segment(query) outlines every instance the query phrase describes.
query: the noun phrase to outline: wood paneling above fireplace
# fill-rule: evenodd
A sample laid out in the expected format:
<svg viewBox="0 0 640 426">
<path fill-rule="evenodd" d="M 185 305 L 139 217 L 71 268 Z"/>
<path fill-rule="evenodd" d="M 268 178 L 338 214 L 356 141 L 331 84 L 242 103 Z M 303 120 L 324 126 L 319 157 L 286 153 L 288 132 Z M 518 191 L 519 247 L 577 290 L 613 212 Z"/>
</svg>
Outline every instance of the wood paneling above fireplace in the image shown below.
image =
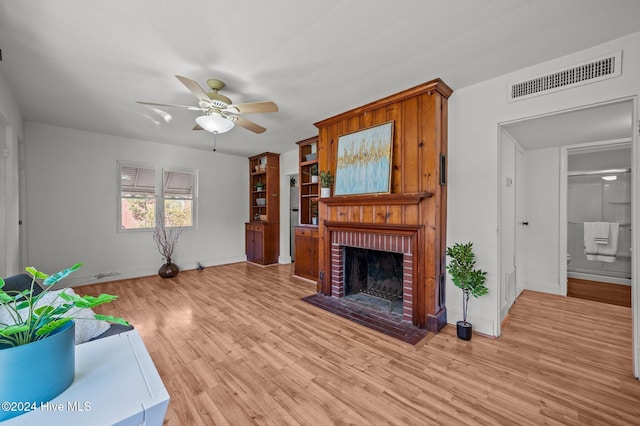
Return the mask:
<svg viewBox="0 0 640 426">
<path fill-rule="evenodd" d="M 339 136 L 390 121 L 394 121 L 391 185 L 391 194 L 342 196 L 320 199 L 319 292 L 338 297 L 332 293 L 331 231 L 337 227 L 346 227 L 357 229 L 358 234 L 369 232 L 399 234 L 411 229 L 415 236 L 413 256 L 413 292 L 412 321 L 415 326 L 437 332 L 446 324 L 446 311 L 443 280 L 446 244 L 446 165 L 447 143 L 447 100 L 452 91 L 445 83 L 437 79 L 322 121 L 315 124 L 319 129 L 318 150 L 319 169 L 336 171 L 337 146 Z"/>
</svg>

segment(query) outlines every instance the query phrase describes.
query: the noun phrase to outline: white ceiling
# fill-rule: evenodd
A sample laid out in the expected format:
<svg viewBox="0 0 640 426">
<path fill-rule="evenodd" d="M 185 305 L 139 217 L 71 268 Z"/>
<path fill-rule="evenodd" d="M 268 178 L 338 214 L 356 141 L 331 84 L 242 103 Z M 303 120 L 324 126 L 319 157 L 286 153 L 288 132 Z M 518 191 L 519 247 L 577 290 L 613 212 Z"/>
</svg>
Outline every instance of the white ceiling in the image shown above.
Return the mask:
<svg viewBox="0 0 640 426">
<path fill-rule="evenodd" d="M 293 0 L 238 0 L 232 3 L 212 0 L 120 0 L 98 1 L 76 0 L 0 0 L 0 71 L 12 89 L 25 120 L 207 150 L 212 149 L 213 135 L 203 131 L 192 131 L 196 112 L 167 107 L 160 111 L 134 103 L 138 100 L 195 106 L 197 100 L 173 75 L 178 74 L 194 79 L 204 88 L 208 78 L 219 78 L 228 84 L 221 92 L 237 103 L 271 100 L 279 104 L 280 112 L 245 116 L 269 129 L 260 136 L 239 127 L 217 137 L 218 151 L 246 156 L 266 151 L 285 152 L 295 148 L 294 142 L 316 134 L 313 123 L 435 78 L 442 78 L 453 90 L 626 35 L 640 30 L 640 0 L 563 0 L 401 0 L 391 3 L 356 0 L 327 0 L 312 2 Z"/>
<path fill-rule="evenodd" d="M 503 126 L 513 138 L 526 150 L 609 141 L 632 138 L 633 128 L 633 105 L 631 101 L 627 100 L 582 108 L 529 119 L 507 124 Z"/>
</svg>

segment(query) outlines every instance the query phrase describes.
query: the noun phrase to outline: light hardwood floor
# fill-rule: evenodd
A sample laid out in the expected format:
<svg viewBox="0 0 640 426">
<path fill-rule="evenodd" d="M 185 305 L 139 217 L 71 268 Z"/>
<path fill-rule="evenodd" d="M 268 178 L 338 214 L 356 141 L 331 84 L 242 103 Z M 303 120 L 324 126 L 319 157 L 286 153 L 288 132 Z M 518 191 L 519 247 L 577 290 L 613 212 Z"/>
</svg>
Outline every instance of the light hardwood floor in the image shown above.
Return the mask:
<svg viewBox="0 0 640 426">
<path fill-rule="evenodd" d="M 301 302 L 300 298 L 315 293 L 315 284 L 293 278 L 291 265 L 263 267 L 243 263 L 182 272 L 177 278 L 165 280 L 153 277 L 76 288 L 81 294 L 115 293 L 121 298 L 100 311 L 125 317 L 135 325 L 143 339 L 171 396 L 165 425 L 333 425 L 457 425 L 531 425 L 640 424 L 640 383 L 632 377 L 631 316 L 630 308 L 525 291 L 513 307 L 501 338 L 494 339 L 476 335 L 468 342 L 457 339 L 453 325 L 414 347 Z M 459 300 L 449 296 L 449 305 Z"/>
</svg>

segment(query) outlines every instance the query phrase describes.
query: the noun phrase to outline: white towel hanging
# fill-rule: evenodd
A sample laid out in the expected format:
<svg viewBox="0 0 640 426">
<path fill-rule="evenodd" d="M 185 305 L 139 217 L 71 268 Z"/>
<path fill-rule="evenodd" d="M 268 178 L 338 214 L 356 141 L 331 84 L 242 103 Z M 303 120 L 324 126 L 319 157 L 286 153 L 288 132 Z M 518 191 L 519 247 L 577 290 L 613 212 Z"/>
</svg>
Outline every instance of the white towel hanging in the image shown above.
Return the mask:
<svg viewBox="0 0 640 426">
<path fill-rule="evenodd" d="M 597 222 L 585 222 L 584 227 L 584 243 L 587 260 L 600 261 L 611 263 L 615 262 L 617 253 L 619 223 Z M 603 232 L 606 228 L 606 234 Z"/>
</svg>

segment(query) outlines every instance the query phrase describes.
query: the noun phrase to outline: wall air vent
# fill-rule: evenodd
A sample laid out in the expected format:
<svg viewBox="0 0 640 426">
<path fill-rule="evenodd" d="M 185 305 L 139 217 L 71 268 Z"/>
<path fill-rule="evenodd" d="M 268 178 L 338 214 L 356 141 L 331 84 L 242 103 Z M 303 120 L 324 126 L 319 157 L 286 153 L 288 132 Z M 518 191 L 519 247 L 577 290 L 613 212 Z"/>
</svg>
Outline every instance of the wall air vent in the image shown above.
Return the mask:
<svg viewBox="0 0 640 426">
<path fill-rule="evenodd" d="M 622 50 L 596 59 L 569 67 L 553 73 L 548 74 L 524 81 L 509 84 L 508 101 L 515 101 L 549 93 L 560 90 L 592 83 L 621 75 L 621 66 Z"/>
</svg>

